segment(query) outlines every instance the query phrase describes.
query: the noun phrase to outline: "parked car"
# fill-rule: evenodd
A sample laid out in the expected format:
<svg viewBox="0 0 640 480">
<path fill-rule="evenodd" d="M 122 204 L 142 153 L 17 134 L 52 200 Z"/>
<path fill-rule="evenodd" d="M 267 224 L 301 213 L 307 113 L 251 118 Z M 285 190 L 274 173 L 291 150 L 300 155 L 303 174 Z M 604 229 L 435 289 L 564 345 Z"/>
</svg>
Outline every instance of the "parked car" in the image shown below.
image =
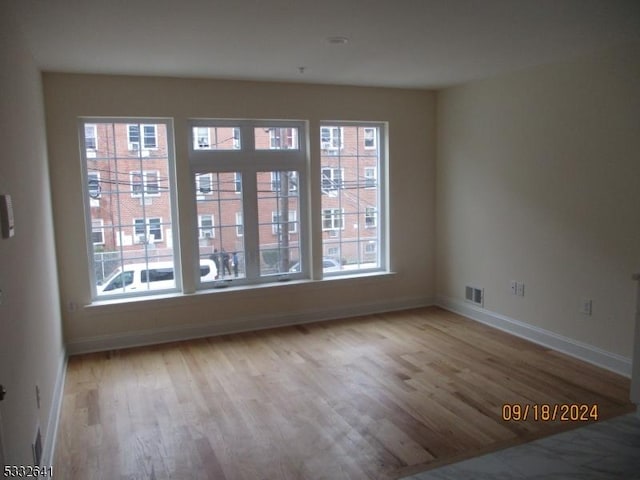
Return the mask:
<svg viewBox="0 0 640 480">
<path fill-rule="evenodd" d="M 338 271 L 342 269 L 340 262 L 330 257 L 323 257 L 323 272 Z M 294 273 L 300 271 L 300 262 L 296 262 L 289 270 L 289 272 Z"/>
<path fill-rule="evenodd" d="M 175 274 L 173 262 L 155 262 L 151 263 L 139 263 L 127 264 L 118 268 L 100 285 L 98 285 L 97 290 L 98 295 L 105 295 L 125 293 L 132 293 L 140 291 L 169 289 L 175 287 Z M 208 259 L 200 259 L 200 278 L 202 282 L 209 282 L 214 281 L 217 275 L 217 270 L 213 261 Z"/>
</svg>

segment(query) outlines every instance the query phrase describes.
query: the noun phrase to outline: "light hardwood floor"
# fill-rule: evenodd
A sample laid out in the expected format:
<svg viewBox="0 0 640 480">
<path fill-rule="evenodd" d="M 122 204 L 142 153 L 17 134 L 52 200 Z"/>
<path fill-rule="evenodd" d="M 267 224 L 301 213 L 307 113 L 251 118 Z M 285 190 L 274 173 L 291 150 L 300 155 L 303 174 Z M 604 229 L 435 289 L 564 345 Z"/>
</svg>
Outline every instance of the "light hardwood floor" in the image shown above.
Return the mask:
<svg viewBox="0 0 640 480">
<path fill-rule="evenodd" d="M 544 436 L 581 424 L 555 421 L 503 422 L 502 404 L 598 404 L 601 419 L 632 411 L 627 379 L 435 307 L 147 347 L 73 357 L 69 360 L 54 469 L 56 479 L 331 479 L 394 479 L 449 462 Z"/>
</svg>

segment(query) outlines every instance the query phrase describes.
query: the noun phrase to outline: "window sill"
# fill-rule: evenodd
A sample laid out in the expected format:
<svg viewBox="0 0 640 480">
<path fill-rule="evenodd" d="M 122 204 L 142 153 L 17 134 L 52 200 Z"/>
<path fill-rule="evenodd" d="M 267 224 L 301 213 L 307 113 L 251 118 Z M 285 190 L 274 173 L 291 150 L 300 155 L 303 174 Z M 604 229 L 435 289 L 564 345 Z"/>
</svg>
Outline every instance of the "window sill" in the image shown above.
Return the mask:
<svg viewBox="0 0 640 480">
<path fill-rule="evenodd" d="M 261 296 L 265 294 L 264 290 L 275 289 L 290 289 L 294 290 L 310 287 L 314 289 L 323 288 L 344 288 L 343 283 L 354 283 L 360 286 L 364 283 L 370 283 L 394 277 L 398 273 L 390 271 L 377 271 L 373 272 L 328 276 L 321 280 L 303 279 L 247 285 L 230 286 L 223 288 L 212 288 L 191 293 L 175 292 L 168 292 L 136 297 L 129 297 L 109 299 L 98 299 L 82 307 L 87 311 L 98 313 L 108 310 L 114 312 L 120 311 L 143 310 L 148 309 L 150 305 L 161 307 L 174 307 L 183 305 L 188 302 L 209 300 L 215 295 L 234 295 Z"/>
</svg>

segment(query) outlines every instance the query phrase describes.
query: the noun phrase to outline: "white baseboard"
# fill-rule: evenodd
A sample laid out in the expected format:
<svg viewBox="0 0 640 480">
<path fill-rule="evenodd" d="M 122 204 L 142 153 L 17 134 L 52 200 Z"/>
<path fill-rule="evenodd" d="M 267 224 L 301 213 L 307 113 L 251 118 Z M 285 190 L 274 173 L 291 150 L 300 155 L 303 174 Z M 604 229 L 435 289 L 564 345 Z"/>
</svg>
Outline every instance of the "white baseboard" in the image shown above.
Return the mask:
<svg viewBox="0 0 640 480">
<path fill-rule="evenodd" d="M 52 398 L 51 407 L 48 416 L 46 434 L 43 444 L 42 463 L 40 464 L 44 467 L 53 465 L 57 434 L 60 417 L 63 398 L 67 363 L 67 356 L 65 351 L 63 350 L 59 364 Z"/>
<path fill-rule="evenodd" d="M 179 326 L 132 332 L 83 338 L 67 342 L 66 347 L 69 355 L 73 355 L 178 341 L 227 334 L 246 332 L 313 322 L 339 319 L 371 314 L 389 312 L 434 305 L 433 298 L 419 297 L 380 301 L 338 308 L 290 313 L 251 316 L 242 318 L 231 318 L 204 325 Z"/>
<path fill-rule="evenodd" d="M 533 325 L 525 323 L 454 298 L 438 296 L 437 305 L 447 310 L 451 311 L 541 345 L 577 358 L 627 377 L 631 379 L 632 365 L 631 359 L 603 350 L 599 348 Z"/>
</svg>

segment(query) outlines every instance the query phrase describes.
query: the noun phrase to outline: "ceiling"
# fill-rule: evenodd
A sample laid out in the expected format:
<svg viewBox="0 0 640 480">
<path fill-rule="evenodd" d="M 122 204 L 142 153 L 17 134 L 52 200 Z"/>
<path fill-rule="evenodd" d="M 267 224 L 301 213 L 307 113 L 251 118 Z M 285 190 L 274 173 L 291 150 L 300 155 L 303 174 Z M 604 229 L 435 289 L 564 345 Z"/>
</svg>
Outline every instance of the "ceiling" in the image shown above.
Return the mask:
<svg viewBox="0 0 640 480">
<path fill-rule="evenodd" d="M 531 66 L 565 60 L 622 43 L 640 41 L 640 0 L 162 0 L 9 0 L 39 67 L 46 71 L 199 77 L 419 88 L 440 88 Z M 327 37 L 346 36 L 349 43 L 336 45 L 327 42 Z"/>
</svg>

